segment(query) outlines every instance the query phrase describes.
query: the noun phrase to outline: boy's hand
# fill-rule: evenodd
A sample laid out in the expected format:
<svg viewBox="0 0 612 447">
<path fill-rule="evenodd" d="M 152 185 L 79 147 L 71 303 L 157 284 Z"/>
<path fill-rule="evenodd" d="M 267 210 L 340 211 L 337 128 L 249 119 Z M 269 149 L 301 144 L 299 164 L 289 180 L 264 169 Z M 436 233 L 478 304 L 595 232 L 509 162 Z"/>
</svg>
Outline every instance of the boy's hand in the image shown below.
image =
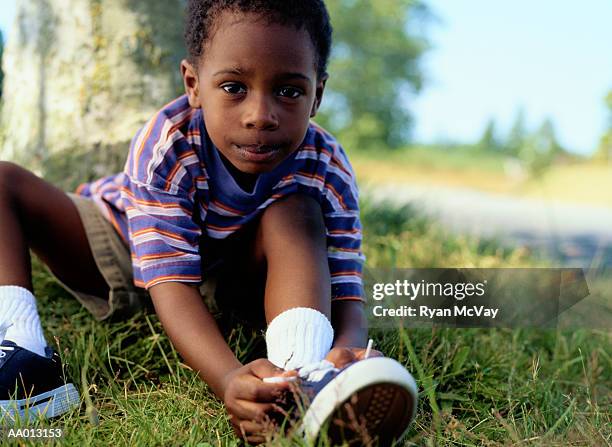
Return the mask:
<svg viewBox="0 0 612 447">
<path fill-rule="evenodd" d="M 282 413 L 282 409 L 274 403 L 289 386 L 289 383 L 264 383 L 262 378 L 282 375 L 284 371 L 278 368 L 266 359 L 258 359 L 228 373 L 223 380 L 223 400 L 230 415 L 230 420 L 236 434 L 251 443 L 260 443 L 266 441 L 265 434 L 270 432 L 273 425 L 269 416 L 272 413 Z"/>
<path fill-rule="evenodd" d="M 361 360 L 365 359 L 366 348 L 342 347 L 335 347 L 330 350 L 325 359 L 334 364 L 336 368 L 341 368 L 355 361 Z M 372 349 L 370 351 L 369 357 L 381 357 L 384 355 L 379 351 Z"/>
</svg>

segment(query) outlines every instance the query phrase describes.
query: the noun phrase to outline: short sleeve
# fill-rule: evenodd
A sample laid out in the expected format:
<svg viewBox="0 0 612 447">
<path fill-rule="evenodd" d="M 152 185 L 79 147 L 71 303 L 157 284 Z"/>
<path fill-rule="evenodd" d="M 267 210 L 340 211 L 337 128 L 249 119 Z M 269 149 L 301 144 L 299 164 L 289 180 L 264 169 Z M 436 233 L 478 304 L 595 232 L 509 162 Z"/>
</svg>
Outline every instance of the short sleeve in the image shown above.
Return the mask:
<svg viewBox="0 0 612 447">
<path fill-rule="evenodd" d="M 189 109 L 176 108 L 157 115 L 133 139 L 125 169 L 124 183 L 121 189 L 121 196 L 125 207 L 135 284 L 140 287 L 149 288 L 157 284 L 170 281 L 196 283 L 201 281 L 201 272 L 199 248 L 201 229 L 195 214 L 197 209 L 194 205 L 195 189 L 193 185 L 193 171 L 190 167 L 200 164 L 185 132 L 181 131 L 189 117 Z"/>
<path fill-rule="evenodd" d="M 361 250 L 362 234 L 360 219 L 358 192 L 353 171 L 342 150 L 336 150 L 329 163 L 323 193 L 322 206 L 327 233 L 328 261 L 331 275 L 332 301 L 349 300 L 365 301 L 362 278 L 363 265 L 365 258 Z"/>
</svg>

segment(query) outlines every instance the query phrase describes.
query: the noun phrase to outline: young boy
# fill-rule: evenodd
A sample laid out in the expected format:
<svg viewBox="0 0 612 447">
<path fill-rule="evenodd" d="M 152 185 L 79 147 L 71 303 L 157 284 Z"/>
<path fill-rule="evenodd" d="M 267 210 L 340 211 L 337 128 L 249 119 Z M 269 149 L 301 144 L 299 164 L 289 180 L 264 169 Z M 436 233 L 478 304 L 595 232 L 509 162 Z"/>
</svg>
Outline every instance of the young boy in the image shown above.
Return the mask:
<svg viewBox="0 0 612 447">
<path fill-rule="evenodd" d="M 0 162 L 0 328 L 6 330 L 0 353 L 0 404 L 23 403 L 26 393 L 31 393 L 30 406 L 43 405 L 51 397 L 59 402 L 47 416 L 58 415 L 79 401 L 75 389 L 61 380 L 58 360 L 46 345 L 33 297 L 28 249 L 32 249 L 71 293 L 99 319 L 129 315 L 146 304 L 145 288 L 170 339 L 185 360 L 225 403 L 236 432 L 253 442 L 261 441 L 265 417 L 278 409 L 277 397 L 291 385 L 285 372 L 295 370 L 303 380 L 326 385 L 339 374 L 339 367 L 363 358 L 367 332 L 363 308 L 361 233 L 355 178 L 345 154 L 333 137 L 310 121 L 320 106 L 327 77 L 326 69 L 331 43 L 331 28 L 325 7 L 321 0 L 299 1 L 189 0 L 185 35 L 189 58 L 180 63 L 186 94 L 163 107 L 133 138 L 124 172 L 80 187 L 77 195 L 68 195 L 17 166 Z M 369 385 L 383 413 L 371 431 L 391 430 L 396 437 L 402 433 L 414 414 L 416 391 L 407 372 L 391 368 L 386 376 L 373 372 L 388 364 L 352 371 L 354 376 L 375 377 L 343 391 L 349 393 L 335 407 Z M 215 299 L 224 314 L 266 329 L 267 358 L 242 365 L 232 353 L 196 287 L 210 277 L 216 279 Z M 371 385 L 396 381 L 396 385 L 376 391 Z"/>
</svg>

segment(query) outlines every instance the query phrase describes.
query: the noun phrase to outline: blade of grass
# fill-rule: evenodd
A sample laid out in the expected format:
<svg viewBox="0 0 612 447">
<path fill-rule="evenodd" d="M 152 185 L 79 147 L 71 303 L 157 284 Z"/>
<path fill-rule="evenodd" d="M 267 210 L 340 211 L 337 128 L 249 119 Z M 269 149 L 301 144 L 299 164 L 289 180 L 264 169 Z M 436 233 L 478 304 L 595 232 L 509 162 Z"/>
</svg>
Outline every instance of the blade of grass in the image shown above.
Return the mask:
<svg viewBox="0 0 612 447">
<path fill-rule="evenodd" d="M 431 407 L 435 417 L 439 417 L 440 410 L 436 400 L 435 392 L 435 388 L 431 377 L 426 375 L 418 358 L 409 337 L 403 328 L 401 328 L 400 335 L 406 347 L 410 361 L 415 366 L 419 380 L 422 384 L 426 393 L 430 406 Z"/>
</svg>

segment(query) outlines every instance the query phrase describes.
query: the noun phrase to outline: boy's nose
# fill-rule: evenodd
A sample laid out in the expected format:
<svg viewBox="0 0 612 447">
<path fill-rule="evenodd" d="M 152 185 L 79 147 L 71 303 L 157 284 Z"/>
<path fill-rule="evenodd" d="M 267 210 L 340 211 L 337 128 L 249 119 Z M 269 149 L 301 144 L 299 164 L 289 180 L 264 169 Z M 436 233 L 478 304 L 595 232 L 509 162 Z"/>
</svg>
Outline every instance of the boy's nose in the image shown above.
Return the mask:
<svg viewBox="0 0 612 447">
<path fill-rule="evenodd" d="M 272 100 L 263 96 L 253 96 L 247 105 L 243 120 L 243 126 L 250 129 L 265 130 L 272 130 L 278 127 L 279 123 L 277 115 L 271 102 Z"/>
</svg>

